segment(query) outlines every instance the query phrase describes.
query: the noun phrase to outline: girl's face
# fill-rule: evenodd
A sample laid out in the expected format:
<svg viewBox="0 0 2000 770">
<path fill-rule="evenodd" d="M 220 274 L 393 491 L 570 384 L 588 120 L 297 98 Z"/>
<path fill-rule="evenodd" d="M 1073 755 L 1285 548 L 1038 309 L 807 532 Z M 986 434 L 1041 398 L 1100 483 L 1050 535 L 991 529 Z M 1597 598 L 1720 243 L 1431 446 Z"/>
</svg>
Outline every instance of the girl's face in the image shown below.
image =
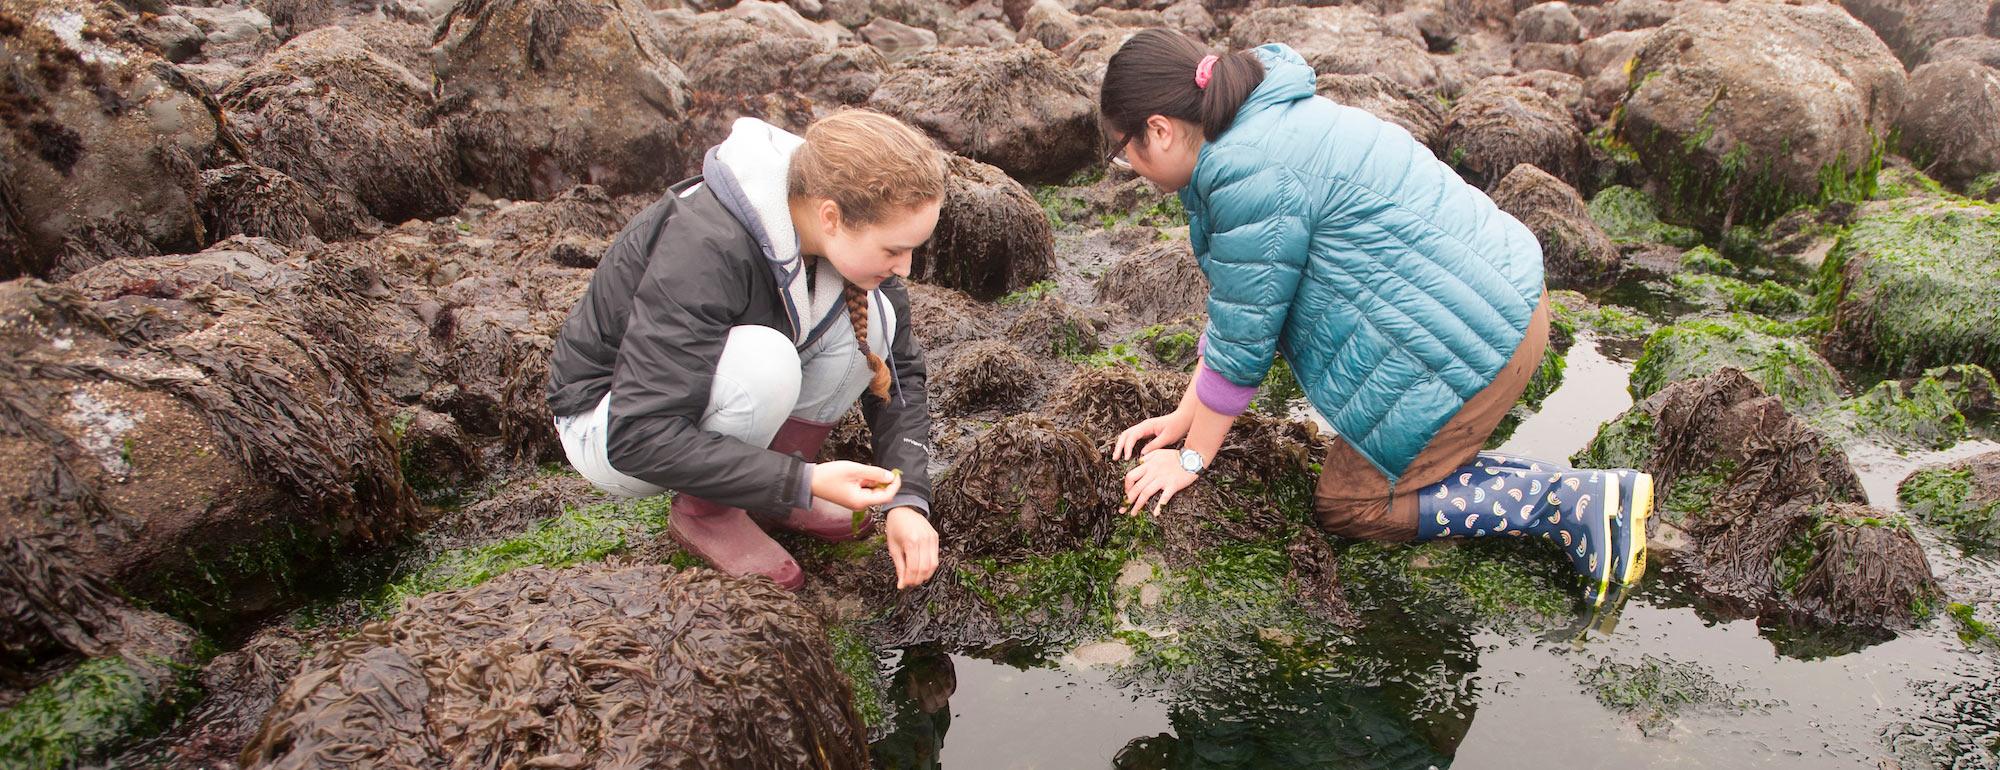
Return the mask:
<svg viewBox="0 0 2000 770">
<path fill-rule="evenodd" d="M 875 224 L 861 227 L 848 226 L 840 217 L 838 206 L 832 200 L 820 200 L 815 207 L 817 220 L 822 229 L 819 245 L 823 255 L 848 282 L 864 289 L 875 289 L 892 276 L 906 277 L 910 274 L 912 251 L 929 240 L 938 222 L 942 201 L 933 201 L 896 213 Z"/>
<path fill-rule="evenodd" d="M 1113 163 L 1129 168 L 1164 192 L 1177 192 L 1190 181 L 1203 141 L 1201 129 L 1189 122 L 1158 115 L 1149 117 L 1142 132 L 1125 136 L 1113 156 Z"/>
</svg>

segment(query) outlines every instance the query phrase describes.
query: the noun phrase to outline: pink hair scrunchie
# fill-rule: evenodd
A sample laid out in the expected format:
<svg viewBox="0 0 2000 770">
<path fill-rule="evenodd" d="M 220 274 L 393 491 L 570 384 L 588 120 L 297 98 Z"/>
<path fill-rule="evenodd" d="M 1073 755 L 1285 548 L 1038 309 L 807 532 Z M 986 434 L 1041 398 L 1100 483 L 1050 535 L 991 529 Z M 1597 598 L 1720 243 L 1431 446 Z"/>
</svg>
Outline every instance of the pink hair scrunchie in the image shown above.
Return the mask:
<svg viewBox="0 0 2000 770">
<path fill-rule="evenodd" d="M 1220 57 L 1210 54 L 1201 59 L 1196 68 L 1194 79 L 1198 89 L 1205 89 L 1210 81 L 1213 68 Z"/>
</svg>

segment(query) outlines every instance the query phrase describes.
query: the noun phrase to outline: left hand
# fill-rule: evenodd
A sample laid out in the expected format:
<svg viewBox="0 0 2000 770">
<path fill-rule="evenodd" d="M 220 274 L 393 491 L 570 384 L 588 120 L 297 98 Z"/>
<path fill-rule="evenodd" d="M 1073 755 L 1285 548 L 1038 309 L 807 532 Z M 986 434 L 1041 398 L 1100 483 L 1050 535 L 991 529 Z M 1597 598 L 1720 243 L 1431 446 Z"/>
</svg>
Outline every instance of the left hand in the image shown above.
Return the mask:
<svg viewBox="0 0 2000 770">
<path fill-rule="evenodd" d="M 896 569 L 898 589 L 919 585 L 928 580 L 936 568 L 938 560 L 938 536 L 928 519 L 916 509 L 908 506 L 898 506 L 887 513 L 885 528 L 885 540 Z"/>
<path fill-rule="evenodd" d="M 1154 509 L 1154 515 L 1158 514 L 1176 493 L 1194 483 L 1199 476 L 1184 469 L 1180 466 L 1179 450 L 1162 448 L 1146 453 L 1139 464 L 1126 474 L 1124 481 L 1125 505 L 1129 505 L 1128 515 L 1137 515 L 1155 493 L 1161 495 Z"/>
</svg>

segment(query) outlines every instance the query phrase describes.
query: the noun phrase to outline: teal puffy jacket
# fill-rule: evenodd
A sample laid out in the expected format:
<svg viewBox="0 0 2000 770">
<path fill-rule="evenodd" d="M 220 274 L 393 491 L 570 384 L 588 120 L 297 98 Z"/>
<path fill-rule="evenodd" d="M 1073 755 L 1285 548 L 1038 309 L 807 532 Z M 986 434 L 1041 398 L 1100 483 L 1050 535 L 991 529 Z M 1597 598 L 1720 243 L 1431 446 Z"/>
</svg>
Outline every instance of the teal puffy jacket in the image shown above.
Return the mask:
<svg viewBox="0 0 2000 770">
<path fill-rule="evenodd" d="M 1522 339 L 1544 287 L 1540 244 L 1527 228 L 1465 182 L 1402 128 L 1315 95 L 1315 74 L 1288 46 L 1273 44 L 1256 49 L 1267 73 L 1223 135 L 1202 147 L 1190 183 L 1178 193 L 1189 215 L 1191 245 L 1210 283 L 1205 366 L 1237 385 L 1261 383 L 1278 352 L 1285 356 L 1310 402 L 1342 437 L 1394 482 L 1444 424 L 1495 378 Z"/>
</svg>

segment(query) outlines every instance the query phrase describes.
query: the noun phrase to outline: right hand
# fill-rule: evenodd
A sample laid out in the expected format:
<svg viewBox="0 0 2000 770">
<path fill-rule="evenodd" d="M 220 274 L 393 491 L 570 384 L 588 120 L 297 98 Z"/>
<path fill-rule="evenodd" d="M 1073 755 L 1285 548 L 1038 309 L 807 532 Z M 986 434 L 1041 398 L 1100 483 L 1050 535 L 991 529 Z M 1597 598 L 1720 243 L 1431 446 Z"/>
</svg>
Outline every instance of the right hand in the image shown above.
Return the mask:
<svg viewBox="0 0 2000 770">
<path fill-rule="evenodd" d="M 1142 456 L 1156 449 L 1171 445 L 1182 440 L 1190 429 L 1193 419 L 1193 412 L 1186 410 L 1177 410 L 1171 413 L 1147 419 L 1127 429 L 1119 435 L 1113 460 L 1125 460 Z M 1137 448 L 1137 442 L 1149 436 L 1153 438 L 1141 448 Z"/>
<path fill-rule="evenodd" d="M 860 510 L 887 504 L 900 489 L 901 477 L 887 469 L 848 461 L 833 461 L 816 464 L 813 469 L 811 484 L 813 496 L 835 503 L 853 510 Z"/>
</svg>

